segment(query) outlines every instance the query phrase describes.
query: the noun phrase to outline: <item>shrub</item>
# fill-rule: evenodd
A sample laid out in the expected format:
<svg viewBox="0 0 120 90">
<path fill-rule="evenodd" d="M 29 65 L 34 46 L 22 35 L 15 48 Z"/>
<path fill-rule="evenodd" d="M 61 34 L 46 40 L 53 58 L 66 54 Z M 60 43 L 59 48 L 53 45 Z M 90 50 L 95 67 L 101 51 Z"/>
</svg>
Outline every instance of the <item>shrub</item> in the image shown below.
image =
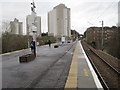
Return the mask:
<svg viewBox="0 0 120 90">
<path fill-rule="evenodd" d="M 7 32 L 6 32 L 2 34 L 2 53 L 5 53 L 14 51 L 28 48 L 28 36 L 26 35 L 21 35 L 11 34 Z M 56 39 L 54 37 L 50 36 L 46 36 L 42 37 L 39 37 L 37 38 L 37 42 L 39 42 L 39 46 L 47 44 L 48 40 L 51 40 L 52 43 L 54 43 Z M 32 40 L 32 36 L 29 36 L 29 40 L 31 43 Z"/>
</svg>

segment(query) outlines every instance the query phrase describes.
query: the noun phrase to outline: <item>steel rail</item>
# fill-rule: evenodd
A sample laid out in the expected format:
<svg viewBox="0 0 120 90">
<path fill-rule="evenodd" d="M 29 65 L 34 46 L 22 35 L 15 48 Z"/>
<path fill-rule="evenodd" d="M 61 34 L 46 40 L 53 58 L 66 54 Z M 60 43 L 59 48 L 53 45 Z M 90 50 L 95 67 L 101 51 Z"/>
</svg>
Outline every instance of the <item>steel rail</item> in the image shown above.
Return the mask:
<svg viewBox="0 0 120 90">
<path fill-rule="evenodd" d="M 88 52 L 88 50 L 95 54 L 98 58 L 100 58 L 106 65 L 107 63 L 107 66 L 111 68 L 113 71 L 119 75 L 120 73 L 118 70 L 106 61 L 104 60 L 106 59 L 104 59 L 93 50 L 85 43 L 83 41 L 83 45 L 85 45 L 88 49 L 87 51 L 84 47 L 85 51 L 85 52 L 89 59 L 96 73 L 97 74 L 100 81 L 102 85 L 105 90 L 109 90 L 109 88 L 101 75 L 93 62 L 91 57 L 90 56 Z"/>
<path fill-rule="evenodd" d="M 89 55 L 87 51 L 86 54 L 90 61 L 98 77 L 98 78 L 100 81 L 102 85 L 105 90 L 109 90 L 109 88 L 107 84 L 106 83 L 98 70 L 93 62 L 91 57 Z"/>
<path fill-rule="evenodd" d="M 105 63 L 112 69 L 114 70 L 112 71 L 115 71 L 119 76 L 120 72 L 118 70 L 106 61 L 100 56 L 90 48 L 89 47 L 89 46 L 87 47 L 97 56 Z"/>
</svg>

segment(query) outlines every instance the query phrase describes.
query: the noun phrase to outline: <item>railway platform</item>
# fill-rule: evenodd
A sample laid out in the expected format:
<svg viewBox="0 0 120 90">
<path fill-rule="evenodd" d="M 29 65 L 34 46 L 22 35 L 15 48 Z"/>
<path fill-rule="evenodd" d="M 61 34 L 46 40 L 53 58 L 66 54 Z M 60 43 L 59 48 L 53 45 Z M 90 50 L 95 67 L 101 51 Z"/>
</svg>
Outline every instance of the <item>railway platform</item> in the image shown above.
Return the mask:
<svg viewBox="0 0 120 90">
<path fill-rule="evenodd" d="M 46 88 L 58 88 L 62 89 L 66 88 L 69 90 L 68 88 L 73 88 L 73 90 L 78 89 L 88 88 L 88 90 L 98 90 L 98 89 L 102 90 L 102 87 L 86 55 L 84 51 L 80 42 L 81 41 L 76 41 L 74 42 L 73 42 L 63 46 L 59 46 L 59 48 L 53 48 L 54 45 L 53 44 L 50 48 L 48 45 L 39 47 L 37 47 L 37 56 L 34 61 L 32 61 L 28 63 L 19 63 L 18 60 L 19 56 L 20 56 L 31 53 L 29 49 L 6 54 L 2 55 L 2 88 Z"/>
<path fill-rule="evenodd" d="M 97 77 L 97 76 L 93 68 L 86 55 L 84 51 L 80 41 L 79 41 L 76 46 L 72 60 L 72 64 L 71 64 L 69 73 L 65 87 L 66 88 L 74 88 L 81 89 L 86 88 L 98 90 L 98 89 L 102 90 L 103 87 L 102 86 L 98 78 Z"/>
</svg>

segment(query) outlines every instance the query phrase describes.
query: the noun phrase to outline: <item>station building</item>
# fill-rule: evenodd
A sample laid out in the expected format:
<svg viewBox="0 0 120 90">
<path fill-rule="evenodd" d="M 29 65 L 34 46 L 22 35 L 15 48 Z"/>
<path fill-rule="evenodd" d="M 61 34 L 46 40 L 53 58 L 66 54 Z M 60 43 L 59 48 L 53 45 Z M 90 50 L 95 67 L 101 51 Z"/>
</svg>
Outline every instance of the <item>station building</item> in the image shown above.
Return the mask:
<svg viewBox="0 0 120 90">
<path fill-rule="evenodd" d="M 117 34 L 118 36 L 118 30 L 116 26 L 112 26 L 114 27 L 104 27 L 103 30 L 103 37 L 102 36 L 102 27 L 91 27 L 86 30 L 84 34 L 85 38 L 86 41 L 90 44 L 94 43 L 96 46 L 96 48 L 100 49 L 101 48 L 101 44 L 102 38 L 103 38 L 104 44 L 104 46 L 109 42 L 114 39 L 118 37 Z"/>
</svg>

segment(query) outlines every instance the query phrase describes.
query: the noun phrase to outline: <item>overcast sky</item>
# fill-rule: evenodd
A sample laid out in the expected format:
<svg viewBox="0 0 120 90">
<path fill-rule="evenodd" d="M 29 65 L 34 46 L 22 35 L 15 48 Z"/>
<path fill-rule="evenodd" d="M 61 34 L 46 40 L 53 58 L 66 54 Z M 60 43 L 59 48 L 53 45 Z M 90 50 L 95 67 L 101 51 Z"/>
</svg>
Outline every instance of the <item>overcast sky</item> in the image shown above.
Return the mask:
<svg viewBox="0 0 120 90">
<path fill-rule="evenodd" d="M 104 26 L 112 26 L 117 24 L 118 22 L 118 1 L 120 0 L 34 0 L 37 8 L 36 7 L 36 11 L 38 16 L 41 16 L 42 21 L 41 25 L 42 32 L 47 32 L 48 30 L 47 20 L 47 16 L 48 12 L 52 10 L 55 6 L 61 3 L 65 4 L 67 7 L 71 9 L 71 29 L 75 29 L 76 30 L 80 33 L 84 33 L 84 32 L 88 27 L 95 26 L 101 26 L 101 22 L 100 21 L 104 20 Z M 0 10 L 1 8 L 0 17 L 1 18 L 0 20 L 7 21 L 13 21 L 15 17 L 16 18 L 19 19 L 20 22 L 23 22 L 24 29 L 24 33 L 25 33 L 26 25 L 25 26 L 26 20 L 26 16 L 30 14 L 31 12 L 31 8 L 30 10 L 31 5 L 30 4 L 33 0 L 4 0 L 0 0 Z"/>
</svg>

